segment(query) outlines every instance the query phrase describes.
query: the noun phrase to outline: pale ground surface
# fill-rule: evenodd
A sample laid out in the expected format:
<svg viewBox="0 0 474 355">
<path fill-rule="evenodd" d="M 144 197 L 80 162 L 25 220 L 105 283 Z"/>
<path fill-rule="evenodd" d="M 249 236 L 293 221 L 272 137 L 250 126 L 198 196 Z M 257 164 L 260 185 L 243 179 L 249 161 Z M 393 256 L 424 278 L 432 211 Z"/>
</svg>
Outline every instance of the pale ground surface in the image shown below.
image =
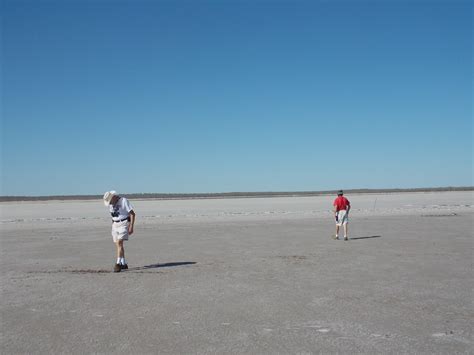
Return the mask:
<svg viewBox="0 0 474 355">
<path fill-rule="evenodd" d="M 136 232 L 125 246 L 130 270 L 116 274 L 111 272 L 115 258 L 107 212 L 101 201 L 89 201 L 0 203 L 1 255 L 3 271 L 1 278 L 1 354 L 113 353 L 120 354 L 168 353 L 172 354 L 215 353 L 284 354 L 331 353 L 473 353 L 473 347 L 473 192 L 439 192 L 433 193 L 367 194 L 346 196 L 352 201 L 349 242 L 330 239 L 334 227 L 330 210 L 333 196 L 169 201 L 132 201 L 138 216 Z"/>
</svg>

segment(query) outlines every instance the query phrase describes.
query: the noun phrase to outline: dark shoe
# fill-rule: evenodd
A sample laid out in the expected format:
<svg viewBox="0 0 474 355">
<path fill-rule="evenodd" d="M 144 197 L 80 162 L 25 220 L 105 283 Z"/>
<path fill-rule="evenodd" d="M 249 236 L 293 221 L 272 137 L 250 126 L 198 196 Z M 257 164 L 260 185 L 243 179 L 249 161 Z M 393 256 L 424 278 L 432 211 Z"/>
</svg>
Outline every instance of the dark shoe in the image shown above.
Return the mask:
<svg viewBox="0 0 474 355">
<path fill-rule="evenodd" d="M 348 237 L 345 237 L 344 240 L 347 241 L 349 240 Z"/>
<path fill-rule="evenodd" d="M 123 264 L 125 265 L 121 265 L 121 269 L 123 270 L 126 269 L 124 270 L 128 269 L 128 264 Z"/>
<path fill-rule="evenodd" d="M 115 264 L 114 267 L 113 271 L 116 272 L 120 272 L 121 270 L 121 265 L 119 264 Z"/>
</svg>

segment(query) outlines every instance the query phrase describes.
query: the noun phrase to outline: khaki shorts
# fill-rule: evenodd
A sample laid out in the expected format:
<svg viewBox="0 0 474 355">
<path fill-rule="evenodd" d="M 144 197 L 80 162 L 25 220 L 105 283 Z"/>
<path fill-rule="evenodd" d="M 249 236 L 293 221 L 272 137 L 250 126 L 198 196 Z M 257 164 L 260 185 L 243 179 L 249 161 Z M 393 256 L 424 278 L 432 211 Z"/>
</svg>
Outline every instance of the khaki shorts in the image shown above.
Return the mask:
<svg viewBox="0 0 474 355">
<path fill-rule="evenodd" d="M 336 225 L 341 226 L 348 223 L 348 214 L 346 210 L 341 210 L 337 212 L 337 216 L 338 216 L 337 220 Z"/>
<path fill-rule="evenodd" d="M 125 220 L 126 221 L 118 222 L 113 222 L 112 225 L 112 235 L 114 243 L 115 243 L 120 240 L 128 240 L 129 233 L 128 235 L 128 233 L 129 221 Z"/>
</svg>

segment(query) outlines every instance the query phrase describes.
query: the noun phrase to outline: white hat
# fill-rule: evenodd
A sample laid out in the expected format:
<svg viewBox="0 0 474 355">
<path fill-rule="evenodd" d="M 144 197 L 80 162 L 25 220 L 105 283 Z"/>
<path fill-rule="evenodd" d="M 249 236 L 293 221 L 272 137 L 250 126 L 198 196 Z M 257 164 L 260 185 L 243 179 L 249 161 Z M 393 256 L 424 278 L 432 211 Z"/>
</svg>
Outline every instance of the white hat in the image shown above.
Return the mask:
<svg viewBox="0 0 474 355">
<path fill-rule="evenodd" d="M 110 205 L 110 203 L 113 197 L 117 195 L 117 192 L 113 190 L 111 191 L 106 191 L 103 197 L 104 205 L 106 206 Z"/>
</svg>

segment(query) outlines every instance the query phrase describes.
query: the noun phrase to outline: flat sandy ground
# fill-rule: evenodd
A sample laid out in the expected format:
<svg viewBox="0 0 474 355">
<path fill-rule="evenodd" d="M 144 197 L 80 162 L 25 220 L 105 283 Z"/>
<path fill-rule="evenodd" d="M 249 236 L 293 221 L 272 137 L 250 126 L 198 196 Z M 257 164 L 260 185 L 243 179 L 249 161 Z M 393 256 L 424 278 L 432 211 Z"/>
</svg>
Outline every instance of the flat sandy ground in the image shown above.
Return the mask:
<svg viewBox="0 0 474 355">
<path fill-rule="evenodd" d="M 111 273 L 116 256 L 110 233 L 110 218 L 101 201 L 67 201 L 1 203 L 1 210 L 1 354 L 113 353 L 118 354 L 208 354 L 413 353 L 473 353 L 473 192 L 438 192 L 434 193 L 367 194 L 347 196 L 354 205 L 350 215 L 350 241 L 331 240 L 334 227 L 330 208 L 334 196 L 163 201 L 132 201 L 137 213 L 136 231 L 126 246 L 126 255 L 130 268 L 127 272 Z"/>
</svg>

